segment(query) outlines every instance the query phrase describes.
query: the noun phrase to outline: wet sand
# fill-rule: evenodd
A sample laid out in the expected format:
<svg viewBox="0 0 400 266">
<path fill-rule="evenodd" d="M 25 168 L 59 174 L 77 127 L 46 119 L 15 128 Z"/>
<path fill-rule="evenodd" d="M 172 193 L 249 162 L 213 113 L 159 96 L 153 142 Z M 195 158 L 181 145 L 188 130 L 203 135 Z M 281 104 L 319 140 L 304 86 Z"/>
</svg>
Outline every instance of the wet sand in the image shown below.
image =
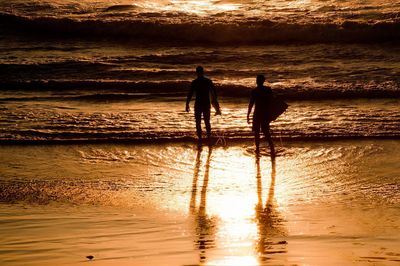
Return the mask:
<svg viewBox="0 0 400 266">
<path fill-rule="evenodd" d="M 0 196 L 0 265 L 86 265 L 89 261 L 86 256 L 93 255 L 92 265 L 398 265 L 400 261 L 400 208 L 400 177 L 398 167 L 400 142 L 396 140 L 351 140 L 327 142 L 276 142 L 278 155 L 273 161 L 265 150 L 256 156 L 251 142 L 239 142 L 200 148 L 190 143 L 148 144 L 144 145 L 112 144 L 90 145 L 0 146 L 0 167 L 1 171 Z"/>
</svg>

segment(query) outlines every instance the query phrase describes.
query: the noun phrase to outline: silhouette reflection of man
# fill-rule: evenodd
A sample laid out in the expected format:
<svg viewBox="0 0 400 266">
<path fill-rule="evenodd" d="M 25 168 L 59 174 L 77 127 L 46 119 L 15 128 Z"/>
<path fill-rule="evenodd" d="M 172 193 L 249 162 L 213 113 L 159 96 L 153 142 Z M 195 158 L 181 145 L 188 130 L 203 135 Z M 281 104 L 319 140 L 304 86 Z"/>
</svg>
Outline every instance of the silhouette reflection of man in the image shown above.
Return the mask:
<svg viewBox="0 0 400 266">
<path fill-rule="evenodd" d="M 214 247 L 215 229 L 216 229 L 215 220 L 207 215 L 206 207 L 207 199 L 207 190 L 209 179 L 209 173 L 212 149 L 210 145 L 208 151 L 207 158 L 204 169 L 204 176 L 203 183 L 201 189 L 200 195 L 200 199 L 198 207 L 196 206 L 197 188 L 201 163 L 201 159 L 202 147 L 199 145 L 197 154 L 196 159 L 193 177 L 192 190 L 190 204 L 190 212 L 194 219 L 194 223 L 196 232 L 196 236 L 195 245 L 199 249 L 200 253 L 200 262 L 203 263 L 206 261 L 206 249 Z"/>
<path fill-rule="evenodd" d="M 221 113 L 214 85 L 212 81 L 204 76 L 204 70 L 202 66 L 196 67 L 197 79 L 193 80 L 190 87 L 187 97 L 185 110 L 189 113 L 190 109 L 189 104 L 194 93 L 196 95 L 194 111 L 196 124 L 196 130 L 199 141 L 202 139 L 202 134 L 201 121 L 202 115 L 204 120 L 208 139 L 211 135 L 210 113 L 211 103 L 216 111 L 216 115 L 220 115 Z M 211 101 L 209 100 L 211 95 Z"/>
<path fill-rule="evenodd" d="M 271 181 L 265 206 L 263 206 L 262 191 L 262 180 L 260 162 L 260 154 L 256 152 L 256 168 L 257 190 L 257 194 L 258 202 L 256 206 L 256 217 L 259 237 L 257 241 L 257 253 L 261 262 L 272 259 L 271 255 L 286 253 L 286 241 L 273 241 L 275 238 L 284 236 L 285 232 L 282 224 L 283 220 L 280 216 L 274 203 L 275 184 L 276 172 L 276 165 L 275 156 L 271 156 Z"/>
<path fill-rule="evenodd" d="M 263 75 L 258 75 L 256 79 L 257 87 L 251 91 L 250 101 L 249 103 L 247 115 L 247 122 L 250 123 L 250 115 L 254 104 L 255 105 L 253 114 L 252 125 L 252 129 L 254 133 L 256 149 L 258 152 L 260 141 L 260 127 L 268 143 L 270 148 L 271 156 L 275 156 L 275 149 L 271 138 L 270 129 L 270 122 L 268 112 L 268 106 L 273 99 L 272 88 L 264 86 L 265 78 Z"/>
</svg>

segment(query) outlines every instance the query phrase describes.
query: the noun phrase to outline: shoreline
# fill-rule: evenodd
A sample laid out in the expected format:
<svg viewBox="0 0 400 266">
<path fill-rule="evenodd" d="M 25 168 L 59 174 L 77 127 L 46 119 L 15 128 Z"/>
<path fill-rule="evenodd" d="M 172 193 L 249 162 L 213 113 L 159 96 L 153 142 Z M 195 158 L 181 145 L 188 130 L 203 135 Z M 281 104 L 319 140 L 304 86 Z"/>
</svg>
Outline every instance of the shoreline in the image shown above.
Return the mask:
<svg viewBox="0 0 400 266">
<path fill-rule="evenodd" d="M 186 137 L 174 138 L 167 138 L 169 137 L 153 139 L 133 139 L 129 138 L 111 139 L 67 139 L 63 140 L 59 139 L 47 140 L 0 140 L 0 146 L 11 146 L 15 145 L 28 146 L 64 145 L 89 144 L 141 144 L 145 145 L 150 144 L 189 144 L 187 143 L 195 144 L 199 144 L 197 137 L 191 136 L 184 136 Z M 386 140 L 400 140 L 400 135 L 396 136 L 332 136 L 310 137 L 272 137 L 274 142 L 283 141 L 291 143 L 306 142 L 332 142 L 349 141 Z M 245 137 L 227 138 L 223 138 L 224 146 L 232 146 L 226 144 L 231 143 L 234 145 L 238 143 L 254 141 L 254 138 L 250 136 L 243 136 Z M 211 140 L 212 141 L 211 145 L 218 145 L 222 138 L 218 137 L 212 137 Z M 203 139 L 202 145 L 206 146 L 210 145 L 206 139 Z M 263 141 L 263 137 L 261 137 L 261 142 Z"/>
</svg>

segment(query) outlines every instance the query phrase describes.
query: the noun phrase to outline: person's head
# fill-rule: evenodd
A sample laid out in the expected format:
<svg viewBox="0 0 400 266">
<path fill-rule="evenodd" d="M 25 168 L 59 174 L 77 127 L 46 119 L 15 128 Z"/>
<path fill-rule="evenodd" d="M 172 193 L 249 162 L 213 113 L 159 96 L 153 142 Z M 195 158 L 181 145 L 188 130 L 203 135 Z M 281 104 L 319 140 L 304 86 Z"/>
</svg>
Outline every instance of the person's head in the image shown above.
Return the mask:
<svg viewBox="0 0 400 266">
<path fill-rule="evenodd" d="M 257 74 L 256 81 L 256 82 L 258 86 L 262 86 L 264 84 L 265 80 L 265 79 L 264 75 L 260 75 L 262 74 L 258 75 Z"/>
<path fill-rule="evenodd" d="M 204 68 L 201 66 L 197 66 L 196 68 L 196 72 L 199 77 L 203 76 L 204 74 Z"/>
</svg>

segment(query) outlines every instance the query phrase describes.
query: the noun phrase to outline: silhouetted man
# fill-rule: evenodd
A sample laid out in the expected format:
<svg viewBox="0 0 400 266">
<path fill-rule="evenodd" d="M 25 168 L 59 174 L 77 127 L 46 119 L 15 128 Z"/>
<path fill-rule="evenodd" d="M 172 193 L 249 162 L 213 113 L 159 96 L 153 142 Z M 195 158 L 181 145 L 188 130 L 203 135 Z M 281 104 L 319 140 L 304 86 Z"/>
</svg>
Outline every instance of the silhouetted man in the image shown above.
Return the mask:
<svg viewBox="0 0 400 266">
<path fill-rule="evenodd" d="M 211 136 L 210 113 L 211 106 L 211 102 L 216 111 L 216 115 L 220 115 L 221 113 L 218 101 L 217 100 L 216 91 L 212 81 L 204 76 L 204 70 L 202 66 L 196 67 L 197 79 L 193 80 L 191 84 L 189 92 L 187 96 L 186 105 L 186 112 L 189 112 L 190 110 L 189 104 L 194 92 L 196 96 L 194 111 L 195 114 L 196 128 L 197 135 L 200 141 L 202 139 L 201 118 L 203 114 L 203 116 L 208 138 Z M 209 100 L 211 95 L 211 101 Z"/>
<path fill-rule="evenodd" d="M 271 154 L 273 156 L 275 155 L 275 151 L 273 143 L 271 138 L 270 129 L 269 123 L 271 122 L 268 112 L 268 108 L 271 103 L 273 99 L 272 88 L 264 86 L 265 78 L 263 75 L 258 75 L 256 79 L 257 87 L 251 91 L 251 95 L 249 104 L 248 109 L 247 118 L 247 122 L 250 123 L 250 115 L 254 104 L 255 105 L 254 112 L 253 111 L 252 129 L 254 133 L 256 149 L 257 152 L 259 150 L 260 136 L 260 128 L 266 138 L 270 148 Z"/>
</svg>

